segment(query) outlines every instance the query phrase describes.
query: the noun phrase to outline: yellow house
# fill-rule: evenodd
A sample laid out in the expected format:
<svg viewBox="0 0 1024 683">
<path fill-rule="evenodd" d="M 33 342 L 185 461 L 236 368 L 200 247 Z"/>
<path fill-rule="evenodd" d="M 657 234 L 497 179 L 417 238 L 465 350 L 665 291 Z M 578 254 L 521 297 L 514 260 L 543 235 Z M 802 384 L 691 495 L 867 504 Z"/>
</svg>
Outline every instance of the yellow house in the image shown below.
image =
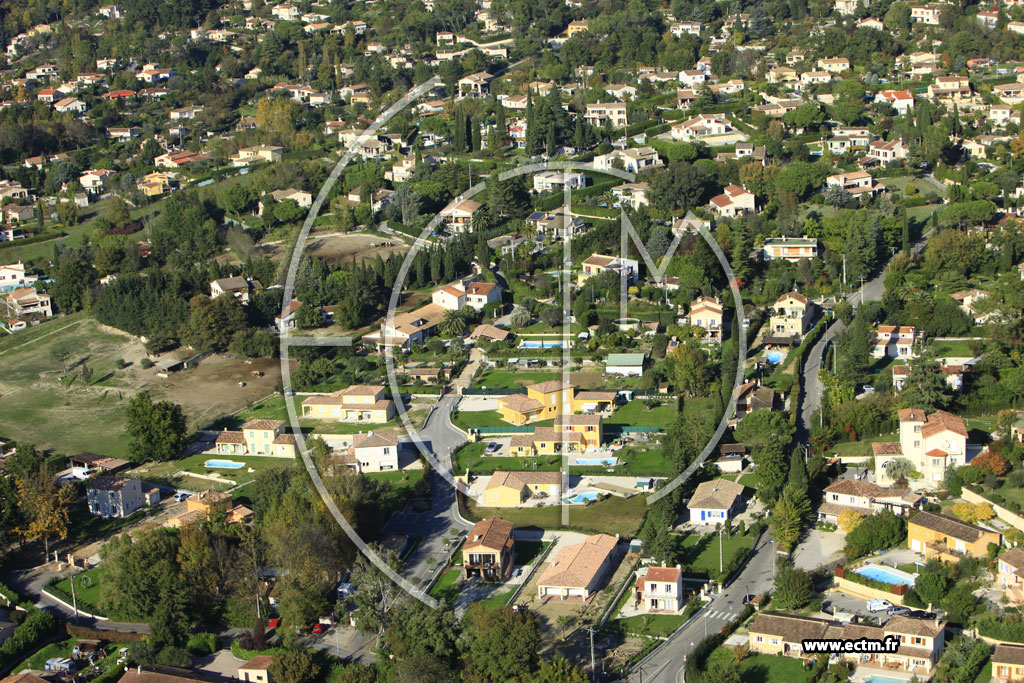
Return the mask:
<svg viewBox="0 0 1024 683">
<path fill-rule="evenodd" d="M 387 395 L 386 386 L 354 385 L 324 396 L 310 396 L 303 400 L 302 405 L 303 417 L 317 419 L 329 419 L 346 422 L 386 423 L 395 417 L 395 404 Z"/>
<path fill-rule="evenodd" d="M 802 337 L 811 327 L 811 317 L 808 310 L 809 302 L 805 296 L 797 292 L 791 292 L 780 296 L 772 306 L 768 334 L 775 336 Z"/>
<path fill-rule="evenodd" d="M 924 511 L 920 511 L 910 518 L 908 525 L 908 545 L 913 551 L 923 553 L 926 558 L 937 557 L 941 560 L 955 562 L 965 556 L 985 557 L 990 543 L 1000 546 L 1002 538 L 1000 533 L 972 525 L 944 515 Z"/>
<path fill-rule="evenodd" d="M 516 425 L 522 425 L 530 422 L 554 418 L 565 413 L 594 413 L 612 409 L 616 392 L 587 391 L 577 392 L 574 384 L 555 379 L 526 387 L 527 395 L 511 394 L 500 399 L 498 403 L 498 411 L 504 420 Z"/>
<path fill-rule="evenodd" d="M 495 471 L 491 477 L 484 492 L 484 505 L 495 507 L 516 507 L 533 497 L 548 498 L 557 500 L 561 494 L 561 472 L 507 472 Z"/>
<path fill-rule="evenodd" d="M 281 420 L 264 420 L 259 419 L 246 422 L 242 427 L 242 432 L 225 430 L 216 437 L 214 451 L 219 455 L 262 456 L 288 458 L 294 458 L 296 454 L 296 440 L 294 435 L 284 433 L 285 422 Z"/>
<path fill-rule="evenodd" d="M 177 175 L 172 173 L 160 172 L 159 171 L 150 173 L 142 177 L 137 183 L 137 189 L 147 197 L 158 196 L 172 190 L 178 187 Z"/>
<path fill-rule="evenodd" d="M 556 428 L 542 427 L 536 429 L 533 434 L 524 434 L 514 435 L 511 440 L 510 447 L 510 455 L 517 456 L 557 455 L 564 453 L 579 453 L 585 451 L 587 447 L 586 437 L 581 433 L 576 433 L 569 431 L 560 431 Z"/>
</svg>

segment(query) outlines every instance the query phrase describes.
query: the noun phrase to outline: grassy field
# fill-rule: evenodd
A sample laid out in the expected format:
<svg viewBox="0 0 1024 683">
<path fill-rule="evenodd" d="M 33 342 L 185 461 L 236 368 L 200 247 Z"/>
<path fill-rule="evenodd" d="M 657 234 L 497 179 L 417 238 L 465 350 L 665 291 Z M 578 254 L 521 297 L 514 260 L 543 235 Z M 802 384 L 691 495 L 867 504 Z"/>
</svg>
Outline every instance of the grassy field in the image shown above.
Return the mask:
<svg viewBox="0 0 1024 683">
<path fill-rule="evenodd" d="M 689 568 L 688 575 L 709 576 L 718 576 L 720 555 L 719 538 L 717 534 L 700 535 L 696 534 L 690 534 L 683 539 L 682 546 L 686 552 L 683 561 L 684 566 Z M 736 535 L 727 538 L 723 533 L 721 537 L 723 546 L 721 550 L 724 564 L 728 564 L 731 557 L 738 551 L 752 546 L 753 541 L 752 537 Z"/>
<path fill-rule="evenodd" d="M 509 589 L 503 590 L 497 587 L 494 592 L 486 598 L 482 600 L 474 602 L 473 605 L 478 605 L 482 608 L 488 610 L 500 608 L 508 604 L 514 589 Z"/>
<path fill-rule="evenodd" d="M 258 472 L 266 469 L 291 467 L 295 466 L 295 460 L 265 457 L 219 456 L 200 453 L 181 459 L 144 465 L 134 472 L 152 482 L 164 482 L 172 486 L 189 490 L 204 490 L 208 488 L 227 488 L 226 484 L 217 485 L 211 481 L 198 478 L 176 477 L 175 473 L 180 471 L 201 474 L 219 473 L 224 479 L 235 481 L 238 485 L 253 481 Z M 205 462 L 211 459 L 221 459 L 244 463 L 245 467 L 237 469 L 222 469 L 206 468 Z"/>
<path fill-rule="evenodd" d="M 803 661 L 799 659 L 789 657 L 758 654 L 751 654 L 744 658 L 739 664 L 741 680 L 745 683 L 768 683 L 778 681 L 786 681 L 790 683 L 803 683 L 811 678 L 810 672 L 804 670 Z M 730 651 L 720 647 L 712 653 L 711 658 L 734 658 L 734 654 Z"/>
<path fill-rule="evenodd" d="M 576 506 L 570 509 L 569 527 L 582 530 L 613 535 L 618 534 L 623 538 L 632 538 L 639 527 L 647 508 L 645 496 L 638 495 L 628 499 L 613 496 L 586 506 Z M 470 519 L 477 520 L 492 516 L 498 516 L 512 522 L 517 528 L 530 526 L 551 529 L 561 528 L 561 507 L 557 505 L 541 507 L 517 508 L 477 508 L 471 500 L 467 504 Z"/>
<path fill-rule="evenodd" d="M 128 439 L 124 433 L 125 413 L 130 387 L 116 361 L 127 356 L 133 343 L 128 336 L 105 329 L 91 319 L 78 318 L 71 321 L 56 320 L 26 334 L 21 333 L 4 338 L 0 358 L 0 390 L 4 397 L 5 408 L 0 415 L 0 433 L 11 438 L 66 453 L 98 450 L 109 456 L 124 456 L 128 449 Z M 85 386 L 79 380 L 76 365 L 86 362 L 93 373 L 93 386 Z M 57 351 L 68 352 L 69 379 L 61 380 L 64 375 L 62 364 L 53 358 Z"/>
<path fill-rule="evenodd" d="M 873 455 L 872 444 L 879 442 L 888 442 L 899 441 L 899 433 L 892 433 L 871 437 L 867 439 L 856 441 L 851 441 L 835 444 L 831 449 L 832 452 L 841 457 L 868 457 Z"/>
<path fill-rule="evenodd" d="M 414 496 L 415 487 L 425 477 L 426 469 L 412 469 L 390 472 L 368 473 L 362 475 L 370 479 L 374 479 L 388 483 L 389 487 L 388 494 L 381 506 L 387 509 L 395 509 Z"/>
<path fill-rule="evenodd" d="M 509 426 L 509 423 L 505 422 L 497 410 L 490 410 L 488 411 L 461 411 L 457 413 L 453 419 L 453 423 L 457 426 L 465 430 L 477 428 L 500 427 Z"/>
<path fill-rule="evenodd" d="M 668 400 L 663 404 L 649 410 L 644 401 L 634 400 L 616 409 L 611 416 L 604 420 L 604 424 L 611 425 L 646 426 L 653 426 L 666 429 L 676 420 L 677 412 L 674 400 Z"/>
<path fill-rule="evenodd" d="M 660 476 L 664 476 L 669 467 L 668 463 L 663 454 L 663 449 L 659 443 L 646 447 L 629 447 L 617 452 L 616 455 L 623 461 L 623 465 L 617 472 L 622 474 Z"/>
<path fill-rule="evenodd" d="M 984 341 L 958 340 L 932 340 L 930 343 L 932 349 L 937 357 L 976 357 L 975 348 L 981 352 L 984 348 Z"/>
</svg>

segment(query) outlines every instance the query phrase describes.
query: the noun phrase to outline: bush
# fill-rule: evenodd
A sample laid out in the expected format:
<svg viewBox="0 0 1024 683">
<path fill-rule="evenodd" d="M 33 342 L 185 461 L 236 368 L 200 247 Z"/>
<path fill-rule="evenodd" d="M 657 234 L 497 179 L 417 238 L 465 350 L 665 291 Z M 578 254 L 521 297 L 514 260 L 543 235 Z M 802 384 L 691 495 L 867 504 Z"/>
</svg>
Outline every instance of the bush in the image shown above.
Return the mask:
<svg viewBox="0 0 1024 683">
<path fill-rule="evenodd" d="M 208 655 L 218 650 L 217 636 L 213 633 L 202 632 L 190 635 L 186 644 L 186 648 L 193 656 L 200 657 Z"/>
<path fill-rule="evenodd" d="M 152 368 L 154 364 L 152 360 L 151 361 L 147 356 L 140 361 L 140 365 L 143 369 L 147 369 Z"/>
<path fill-rule="evenodd" d="M 55 635 L 60 624 L 59 620 L 50 612 L 36 608 L 31 608 L 24 622 L 16 628 L 7 640 L 0 647 L 0 668 L 7 669 L 40 647 L 46 640 Z"/>
</svg>

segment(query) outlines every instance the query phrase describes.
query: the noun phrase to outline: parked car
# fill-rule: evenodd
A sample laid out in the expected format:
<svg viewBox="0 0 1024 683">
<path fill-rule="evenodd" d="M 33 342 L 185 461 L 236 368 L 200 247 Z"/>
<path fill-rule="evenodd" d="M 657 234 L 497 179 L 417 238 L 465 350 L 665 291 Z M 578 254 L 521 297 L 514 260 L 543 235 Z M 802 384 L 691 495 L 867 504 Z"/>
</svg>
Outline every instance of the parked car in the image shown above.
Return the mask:
<svg viewBox="0 0 1024 683">
<path fill-rule="evenodd" d="M 933 620 L 938 616 L 933 612 L 921 610 L 910 610 L 904 615 L 912 618 L 926 620 Z"/>
<path fill-rule="evenodd" d="M 872 612 L 887 611 L 893 607 L 892 603 L 886 600 L 881 599 L 867 600 L 867 611 Z"/>
<path fill-rule="evenodd" d="M 325 625 L 321 623 L 318 623 L 313 626 L 312 633 L 315 634 L 319 634 L 323 633 L 325 629 Z"/>
<path fill-rule="evenodd" d="M 174 496 L 175 502 L 182 502 L 187 499 L 193 496 L 193 494 L 189 492 L 179 491 Z"/>
<path fill-rule="evenodd" d="M 912 611 L 908 608 L 903 606 L 894 606 L 889 609 L 888 613 L 890 617 L 895 616 L 905 616 L 909 615 Z"/>
<path fill-rule="evenodd" d="M 486 453 L 492 453 L 497 452 L 500 448 L 500 444 L 496 442 L 489 442 L 486 447 Z"/>
</svg>

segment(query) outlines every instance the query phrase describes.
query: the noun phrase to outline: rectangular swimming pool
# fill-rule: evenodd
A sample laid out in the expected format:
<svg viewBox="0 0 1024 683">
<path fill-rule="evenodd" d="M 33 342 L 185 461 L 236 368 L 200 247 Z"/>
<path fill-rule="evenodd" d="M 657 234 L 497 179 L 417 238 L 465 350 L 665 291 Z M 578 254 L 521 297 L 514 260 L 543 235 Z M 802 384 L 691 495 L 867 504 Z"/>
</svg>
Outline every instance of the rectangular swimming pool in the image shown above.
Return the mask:
<svg viewBox="0 0 1024 683">
<path fill-rule="evenodd" d="M 531 349 L 554 348 L 561 348 L 565 344 L 561 341 L 548 341 L 526 340 L 522 340 L 518 348 Z"/>
<path fill-rule="evenodd" d="M 891 585 L 902 585 L 913 586 L 915 582 L 915 577 L 907 572 L 877 564 L 869 564 L 852 571 L 871 580 L 877 581 Z"/>
<path fill-rule="evenodd" d="M 574 458 L 573 464 L 583 466 L 613 466 L 618 464 L 618 457 L 593 457 L 591 458 Z"/>
</svg>

